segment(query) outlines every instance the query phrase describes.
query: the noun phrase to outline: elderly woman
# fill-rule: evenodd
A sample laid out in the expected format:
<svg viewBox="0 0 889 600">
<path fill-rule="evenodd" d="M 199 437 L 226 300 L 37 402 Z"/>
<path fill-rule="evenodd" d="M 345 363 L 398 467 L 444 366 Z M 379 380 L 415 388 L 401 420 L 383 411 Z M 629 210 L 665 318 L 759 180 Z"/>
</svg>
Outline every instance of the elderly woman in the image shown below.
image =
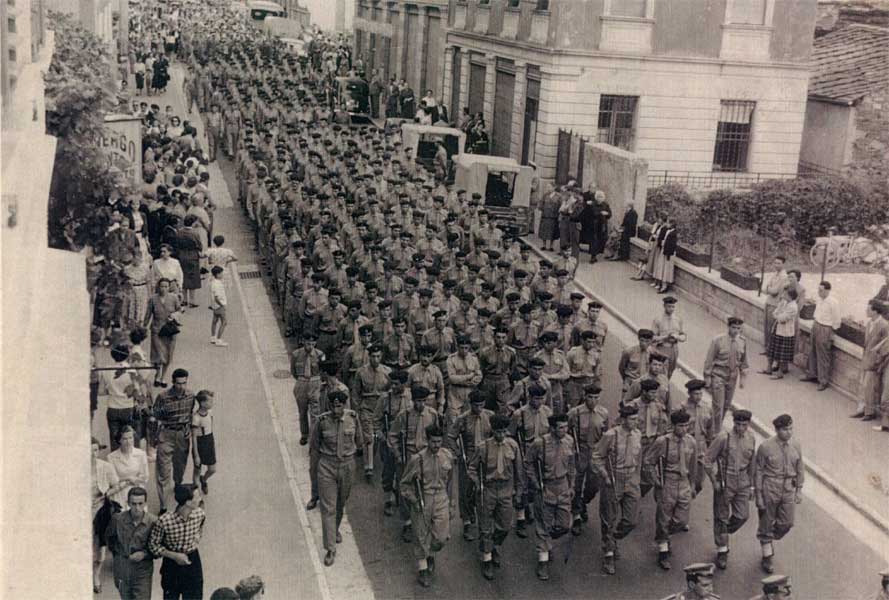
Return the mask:
<svg viewBox="0 0 889 600">
<path fill-rule="evenodd" d="M 169 292 L 178 297 L 181 293 L 184 276 L 180 263 L 177 259 L 172 257 L 173 251 L 173 247 L 169 244 L 165 243 L 160 246 L 159 254 L 159 258 L 154 261 L 152 267 L 153 275 L 155 286 L 160 279 L 167 279 L 169 282 Z"/>
<path fill-rule="evenodd" d="M 99 452 L 103 447 L 94 436 L 91 441 L 91 487 L 93 534 L 92 538 L 93 546 L 93 587 L 94 593 L 101 593 L 101 587 L 100 573 L 102 564 L 105 560 L 106 548 L 105 534 L 111 519 L 112 514 L 116 511 L 112 499 L 123 487 L 113 467 L 107 462 L 98 457 Z"/>
<path fill-rule="evenodd" d="M 147 453 L 135 445 L 135 431 L 133 427 L 125 426 L 120 432 L 118 449 L 108 454 L 107 462 L 113 467 L 119 481 L 120 490 L 111 498 L 123 507 L 127 505 L 127 496 L 129 489 L 135 486 L 146 487 L 149 476 Z"/>
<path fill-rule="evenodd" d="M 541 239 L 543 250 L 554 251 L 554 241 L 559 240 L 559 210 L 561 206 L 561 198 L 557 191 L 554 189 L 544 195 L 540 207 L 541 214 L 538 229 L 538 237 Z"/>
<path fill-rule="evenodd" d="M 179 298 L 170 293 L 170 280 L 162 277 L 157 284 L 157 292 L 149 301 L 147 314 L 143 326 L 147 329 L 150 324 L 151 338 L 151 350 L 152 362 L 159 365 L 159 370 L 153 385 L 164 388 L 168 386 L 164 381 L 169 365 L 172 361 L 176 342 L 175 335 L 161 335 L 161 330 L 169 320 L 178 320 L 180 308 Z"/>
<path fill-rule="evenodd" d="M 195 227 L 198 219 L 193 215 L 187 215 L 184 221 L 184 226 L 179 232 L 177 239 L 177 252 L 184 277 L 182 286 L 184 291 L 183 306 L 196 307 L 199 305 L 195 301 L 195 290 L 201 289 L 200 258 L 204 249 L 200 235 Z"/>
<path fill-rule="evenodd" d="M 798 315 L 797 294 L 795 289 L 788 286 L 783 290 L 780 301 L 774 312 L 774 324 L 767 351 L 767 357 L 768 363 L 766 369 L 759 373 L 770 375 L 772 379 L 782 379 L 794 357 L 796 346 L 796 323 Z"/>
<path fill-rule="evenodd" d="M 187 211 L 186 216 L 195 216 L 197 220 L 195 223 L 195 229 L 199 236 L 204 249 L 209 248 L 209 233 L 211 230 L 211 217 L 205 206 L 206 202 L 205 194 L 199 192 L 191 194 L 191 205 Z"/>
</svg>

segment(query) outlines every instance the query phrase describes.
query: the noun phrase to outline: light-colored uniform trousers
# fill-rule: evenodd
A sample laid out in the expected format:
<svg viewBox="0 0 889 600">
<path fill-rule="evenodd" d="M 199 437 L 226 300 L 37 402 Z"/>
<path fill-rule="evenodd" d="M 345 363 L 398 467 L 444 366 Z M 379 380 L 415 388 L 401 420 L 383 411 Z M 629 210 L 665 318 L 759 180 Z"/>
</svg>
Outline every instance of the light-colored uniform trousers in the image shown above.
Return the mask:
<svg viewBox="0 0 889 600">
<path fill-rule="evenodd" d="M 479 501 L 479 507 L 480 551 L 484 554 L 490 554 L 494 548 L 501 546 L 514 522 L 514 514 L 513 497 L 515 485 L 513 481 L 492 481 L 486 483 L 483 501 Z"/>
<path fill-rule="evenodd" d="M 712 385 L 710 390 L 712 398 L 712 427 L 714 436 L 721 431 L 724 417 L 731 407 L 739 376 L 737 374 L 730 376 L 726 379 L 720 375 L 714 374 L 712 377 Z"/>
<path fill-rule="evenodd" d="M 671 527 L 684 526 L 688 524 L 692 497 L 691 485 L 687 476 L 672 472 L 667 472 L 664 476 L 664 487 L 655 487 L 655 495 L 657 503 L 656 516 L 656 530 L 655 541 L 659 543 L 669 543 Z"/>
<path fill-rule="evenodd" d="M 763 546 L 774 540 L 780 540 L 793 528 L 794 521 L 796 489 L 791 479 L 764 478 L 762 494 L 765 507 L 759 511 L 759 522 L 757 537 Z"/>
<path fill-rule="evenodd" d="M 319 376 L 309 378 L 299 377 L 294 385 L 293 393 L 296 401 L 299 413 L 299 424 L 301 436 L 308 436 L 310 429 L 310 414 L 314 417 L 311 424 L 314 425 L 314 420 L 317 419 L 317 407 L 315 411 L 310 410 L 310 406 L 318 407 L 320 403 L 321 380 Z"/>
<path fill-rule="evenodd" d="M 730 535 L 735 533 L 745 524 L 749 517 L 749 505 L 751 498 L 750 484 L 746 476 L 728 475 L 727 480 L 727 485 L 721 492 L 713 494 L 714 536 L 715 545 L 719 548 L 728 547 Z"/>
<path fill-rule="evenodd" d="M 637 525 L 640 494 L 640 476 L 638 470 L 633 468 L 615 473 L 615 486 L 606 485 L 601 494 L 599 506 L 603 553 L 613 553 L 617 548 L 617 541 L 627 536 Z"/>
<path fill-rule="evenodd" d="M 558 537 L 567 533 L 572 524 L 571 505 L 571 496 L 572 488 L 567 476 L 556 480 L 544 481 L 545 491 L 535 493 L 535 518 L 536 548 L 539 556 L 548 554 L 553 549 L 553 533 Z"/>
<path fill-rule="evenodd" d="M 411 522 L 415 536 L 414 552 L 415 558 L 419 560 L 427 558 L 440 550 L 449 538 L 450 526 L 450 517 L 449 498 L 445 489 L 440 490 L 424 490 L 425 511 L 421 511 L 418 501 L 411 506 Z"/>
<path fill-rule="evenodd" d="M 323 547 L 329 551 L 336 551 L 336 535 L 343 517 L 345 504 L 350 495 L 354 474 L 355 465 L 353 456 L 345 456 L 340 459 L 334 456 L 322 454 L 318 457 L 317 470 L 317 480 L 322 527 Z"/>
</svg>

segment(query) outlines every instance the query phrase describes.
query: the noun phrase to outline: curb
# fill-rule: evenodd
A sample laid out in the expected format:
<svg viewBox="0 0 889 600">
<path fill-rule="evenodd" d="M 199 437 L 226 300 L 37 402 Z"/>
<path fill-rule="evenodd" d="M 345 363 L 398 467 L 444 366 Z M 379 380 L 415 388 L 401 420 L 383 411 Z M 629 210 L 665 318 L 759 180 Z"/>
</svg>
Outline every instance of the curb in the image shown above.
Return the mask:
<svg viewBox="0 0 889 600">
<path fill-rule="evenodd" d="M 868 506 L 856 496 L 842 488 L 840 484 L 814 463 L 805 461 L 805 471 L 833 492 L 886 535 L 889 536 L 889 521 Z M 634 322 L 611 303 L 592 291 L 586 284 L 574 279 L 573 281 L 576 288 L 587 296 L 600 302 L 605 310 L 621 324 L 633 332 L 637 331 L 638 327 Z M 751 424 L 755 432 L 767 438 L 772 436 L 771 429 L 758 418 L 753 417 Z M 676 367 L 690 379 L 703 379 L 702 375 L 687 365 L 684 360 L 679 360 Z M 532 242 L 526 238 L 521 238 L 539 258 L 549 260 L 547 256 Z M 744 408 L 742 404 L 735 402 L 735 407 Z M 710 398 L 708 392 L 705 397 Z"/>
</svg>

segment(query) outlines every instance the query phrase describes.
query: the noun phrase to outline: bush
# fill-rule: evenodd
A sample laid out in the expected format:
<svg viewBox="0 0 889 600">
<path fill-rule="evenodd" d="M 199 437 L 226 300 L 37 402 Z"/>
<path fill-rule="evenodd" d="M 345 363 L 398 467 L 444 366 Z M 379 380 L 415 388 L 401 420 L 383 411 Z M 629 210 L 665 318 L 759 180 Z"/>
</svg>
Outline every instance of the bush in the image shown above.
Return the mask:
<svg viewBox="0 0 889 600">
<path fill-rule="evenodd" d="M 650 223 L 654 222 L 658 214 L 673 214 L 677 206 L 688 206 L 693 204 L 693 200 L 691 196 L 684 186 L 674 183 L 668 183 L 657 187 L 648 189 L 646 203 L 646 209 L 644 217 L 645 221 Z"/>
</svg>

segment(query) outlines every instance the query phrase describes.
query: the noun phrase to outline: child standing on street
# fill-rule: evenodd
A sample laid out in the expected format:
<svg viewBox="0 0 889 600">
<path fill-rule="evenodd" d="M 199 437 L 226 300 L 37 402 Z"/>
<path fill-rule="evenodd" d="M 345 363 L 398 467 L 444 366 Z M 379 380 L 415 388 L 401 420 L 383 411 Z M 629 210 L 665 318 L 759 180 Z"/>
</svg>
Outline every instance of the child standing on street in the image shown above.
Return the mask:
<svg viewBox="0 0 889 600">
<path fill-rule="evenodd" d="M 203 494 L 208 495 L 207 481 L 216 471 L 216 463 L 215 444 L 213 432 L 213 417 L 212 412 L 214 397 L 214 392 L 207 390 L 200 390 L 196 396 L 198 406 L 197 410 L 193 413 L 191 426 L 194 443 L 192 448 L 194 469 L 193 474 L 193 483 L 199 485 Z M 207 470 L 202 473 L 204 466 Z"/>
<path fill-rule="evenodd" d="M 225 347 L 229 344 L 222 339 L 223 333 L 227 324 L 226 311 L 227 301 L 224 283 L 222 279 L 224 271 L 223 267 L 217 265 L 211 268 L 212 279 L 210 285 L 210 304 L 209 308 L 213 311 L 213 318 L 211 324 L 211 334 L 210 343 L 217 346 Z"/>
</svg>

